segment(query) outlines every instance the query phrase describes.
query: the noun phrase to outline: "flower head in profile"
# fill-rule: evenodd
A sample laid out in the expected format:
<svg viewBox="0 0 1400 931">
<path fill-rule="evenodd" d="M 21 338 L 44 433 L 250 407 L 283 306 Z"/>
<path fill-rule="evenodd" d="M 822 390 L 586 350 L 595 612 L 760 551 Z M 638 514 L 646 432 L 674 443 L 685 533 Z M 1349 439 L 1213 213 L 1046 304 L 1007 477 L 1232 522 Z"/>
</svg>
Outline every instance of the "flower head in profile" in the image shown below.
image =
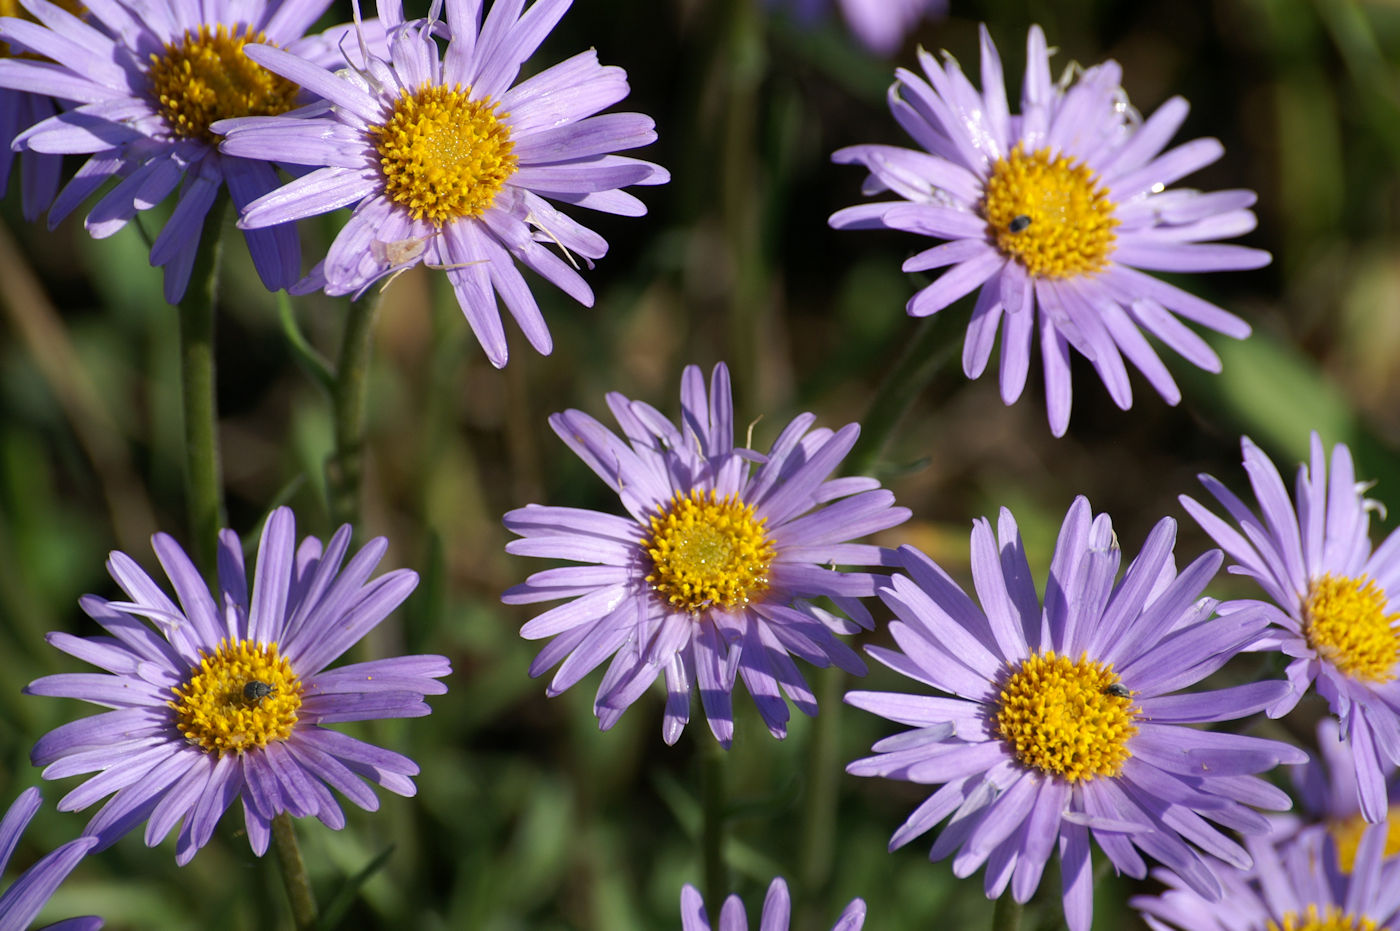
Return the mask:
<svg viewBox="0 0 1400 931">
<path fill-rule="evenodd" d="M 16 154 L 11 143 L 20 132 L 52 116 L 57 112 L 53 99 L 48 96 L 0 87 L 0 198 L 5 195 Z M 18 154 L 22 178 L 20 187 L 22 216 L 32 223 L 52 202 L 58 190 L 63 156 L 27 151 Z M 0 0 L 0 17 L 19 17 L 34 21 L 32 15 L 19 6 L 17 0 Z M 0 60 L 33 57 L 20 45 L 0 39 Z M 56 0 L 56 5 L 76 16 L 82 14 L 82 4 L 76 0 Z"/>
<path fill-rule="evenodd" d="M 399 569 L 369 580 L 388 544 L 382 537 L 370 542 L 345 563 L 352 530 L 344 525 L 325 546 L 310 536 L 297 545 L 292 511 L 281 507 L 269 517 L 263 532 L 250 596 L 239 539 L 232 531 L 222 531 L 218 553 L 219 592 L 212 594 L 183 550 L 164 533 L 153 537 L 153 548 L 175 591 L 177 604 L 126 554 L 113 552 L 107 568 L 129 598 L 120 602 L 86 595 L 79 604 L 109 635 L 83 638 L 60 632 L 48 635 L 52 645 L 107 672 L 48 675 L 28 685 L 26 693 L 84 700 L 112 709 L 56 728 L 38 741 L 30 756 L 50 779 L 97 772 L 60 801 L 59 810 L 79 810 L 111 795 L 83 832 L 107 846 L 144 820 L 146 844 L 156 845 L 180 823 L 176 861 L 186 864 L 209 839 L 224 810 L 241 796 L 248 840 L 258 856 L 267 850 L 271 820 L 284 811 L 298 817 L 313 815 L 335 830 L 346 822 L 330 787 L 368 811 L 379 803 L 364 779 L 404 796 L 415 794 L 413 760 L 324 727 L 339 722 L 428 715 L 424 696 L 446 692 L 438 679 L 451 671 L 446 657 L 402 656 L 327 668 L 391 613 L 418 584 L 414 572 Z"/>
<path fill-rule="evenodd" d="M 517 260 L 587 306 L 594 298 L 577 269 L 576 256 L 587 262 L 605 255 L 607 241 L 560 210 L 551 201 L 627 216 L 645 214 L 644 204 L 621 188 L 666 182 L 669 175 L 655 164 L 611 154 L 655 141 L 652 118 L 632 113 L 597 114 L 628 95 L 623 69 L 602 66 L 591 49 L 516 84 L 521 68 L 570 6 L 571 0 L 495 2 L 482 21 L 481 2 L 448 2 L 448 20 L 403 20 L 399 4 L 380 0 L 380 19 L 391 37 L 389 59 L 370 54 L 368 68 L 331 73 L 322 66 L 275 48 L 249 48 L 248 55 L 274 72 L 320 94 L 335 105 L 327 114 L 309 119 L 247 119 L 220 124 L 224 152 L 314 167 L 313 171 L 249 205 L 239 223 L 251 230 L 354 205 L 354 213 L 299 291 L 323 287 L 331 295 L 357 294 L 386 275 L 421 264 L 444 269 L 475 335 L 497 368 L 507 361 L 507 343 L 497 303 L 498 295 L 537 352 L 551 352 L 550 334 Z M 451 34 L 444 49 L 438 37 Z"/>
<path fill-rule="evenodd" d="M 840 0 L 839 4 L 847 24 L 852 32 L 861 43 L 876 54 L 887 56 L 897 51 L 907 35 L 922 19 L 941 17 L 946 14 L 948 6 L 947 0 Z M 832 0 L 767 0 L 770 6 L 776 4 L 791 7 L 799 19 L 810 22 L 830 11 Z"/>
<path fill-rule="evenodd" d="M 693 885 L 685 884 L 681 894 L 682 931 L 748 931 L 749 925 L 744 906 L 737 895 L 730 895 L 723 904 L 717 925 L 712 924 L 708 918 L 700 892 Z M 791 901 L 786 882 L 779 876 L 772 881 L 765 898 L 758 931 L 789 931 Z M 863 926 L 866 913 L 866 903 L 857 897 L 850 902 L 837 919 L 831 931 L 859 931 Z"/>
<path fill-rule="evenodd" d="M 53 203 L 48 220 L 53 226 L 111 179 L 118 182 L 96 202 L 85 223 L 93 237 L 106 238 L 178 190 L 176 205 L 151 247 L 150 262 L 165 269 L 164 298 L 174 304 L 184 295 L 207 215 L 223 187 L 239 209 L 281 183 L 267 156 L 236 157 L 219 154 L 211 123 L 226 117 L 285 113 L 302 103 L 299 87 L 244 57 L 244 44 L 265 42 L 327 62 L 341 59 L 331 38 L 303 36 L 330 4 L 330 0 L 119 0 L 90 4 L 83 20 L 43 0 L 18 0 L 38 21 L 0 19 L 0 38 L 18 43 L 41 58 L 0 60 L 0 87 L 72 101 L 74 108 L 43 121 L 20 134 L 15 144 L 30 152 L 91 156 Z M 299 244 L 293 227 L 247 232 L 248 247 L 263 283 L 274 290 L 292 283 L 300 273 Z"/>
<path fill-rule="evenodd" d="M 1229 869 L 1219 871 L 1224 893 L 1217 900 L 1205 899 L 1169 871 L 1152 871 L 1169 889 L 1159 896 L 1136 896 L 1129 902 L 1155 931 L 1386 931 L 1400 916 L 1400 859 L 1384 858 L 1385 829 L 1375 825 L 1366 831 L 1356 852 L 1355 869 L 1340 871 L 1333 839 L 1325 832 L 1307 832 L 1291 837 L 1250 837 L 1245 840 L 1255 865 L 1248 871 Z"/>
<path fill-rule="evenodd" d="M 867 167 L 866 194 L 890 193 L 898 198 L 839 210 L 829 221 L 835 228 L 892 228 L 946 241 L 905 261 L 906 272 L 948 269 L 908 302 L 910 315 L 932 315 L 971 291 L 978 291 L 964 346 L 963 365 L 968 377 L 979 377 L 989 361 L 999 325 L 1002 329 L 1000 385 L 1004 402 L 1013 403 L 1025 387 L 1034 332 L 1039 331 L 1050 426 L 1057 436 L 1067 429 L 1071 405 L 1070 346 L 1090 360 L 1116 403 L 1126 410 L 1132 402 L 1126 358 L 1170 404 L 1179 401 L 1179 389 L 1142 331 L 1203 369 L 1219 371 L 1219 358 L 1179 317 L 1241 339 L 1250 328 L 1235 316 L 1143 271 L 1195 272 L 1256 268 L 1269 262 L 1268 252 L 1216 242 L 1254 229 L 1253 192 L 1241 190 L 1206 193 L 1167 186 L 1220 158 L 1224 147 L 1215 139 L 1198 139 L 1162 152 L 1187 115 L 1187 102 L 1174 97 L 1143 121 L 1126 101 L 1119 65 L 1111 60 L 1052 82 L 1045 38 L 1038 26 L 1030 29 L 1020 115 L 1009 112 L 1000 58 L 984 26 L 981 32 L 983 89 L 978 93 L 954 61 L 919 52 L 925 78 L 900 68 L 888 102 L 897 121 L 924 151 L 885 145 L 860 145 L 838 150 L 833 160 Z"/>
<path fill-rule="evenodd" d="M 520 633 L 527 639 L 554 637 L 529 667 L 534 677 L 559 664 L 547 692 L 557 696 L 611 657 L 594 701 L 601 728 L 607 729 L 663 673 L 667 692 L 662 737 L 674 744 L 688 721 L 692 686 L 697 688 L 713 734 L 727 748 L 733 737 L 732 691 L 741 677 L 772 735 L 784 738 L 789 714 L 784 694 L 805 714 L 816 714 L 816 700 L 792 657 L 862 675 L 867 671 L 857 655 L 836 636 L 874 625 L 858 598 L 875 594 L 876 574 L 836 569 L 837 565 L 878 566 L 888 555 L 878 546 L 846 542 L 900 524 L 910 516 L 874 478 L 830 478 L 855 441 L 860 428 L 813 429 L 814 415 L 800 414 L 784 429 L 766 455 L 734 446 L 731 387 L 727 368 L 721 363 L 713 370 L 708 397 L 700 368 L 688 366 L 683 375 L 679 427 L 647 404 L 609 393 L 608 404 L 626 439 L 620 439 L 595 419 L 574 409 L 549 418 L 555 433 L 620 496 L 626 516 L 573 508 L 532 505 L 505 514 L 505 527 L 521 537 L 507 545 L 508 553 L 585 563 L 538 572 L 503 595 L 505 603 L 520 604 L 569 599 L 527 622 Z M 854 622 L 811 603 L 825 595 Z"/>
<path fill-rule="evenodd" d="M 64 880 L 98 842 L 96 838 L 82 837 L 66 843 L 45 855 L 22 873 L 0 896 L 0 929 L 24 929 L 28 927 Z M 29 788 L 22 792 L 0 820 L 0 872 L 8 864 L 27 826 L 42 804 L 42 798 L 38 788 Z M 90 916 L 65 920 L 45 927 L 67 931 L 95 931 L 103 926 L 102 918 Z"/>
<path fill-rule="evenodd" d="M 932 860 L 953 855 L 953 872 L 964 878 L 985 864 L 985 893 L 1028 901 L 1053 850 L 1059 849 L 1066 919 L 1072 931 L 1090 928 L 1092 904 L 1091 835 L 1118 871 L 1140 878 L 1147 873 L 1143 853 L 1166 865 L 1203 897 L 1219 897 L 1212 861 L 1249 866 L 1246 851 L 1209 822 L 1248 833 L 1265 833 L 1270 823 L 1248 806 L 1287 809 L 1288 796 L 1253 774 L 1307 757 L 1284 743 L 1184 726 L 1245 717 L 1277 699 L 1287 684 L 1266 681 L 1217 690 L 1180 693 L 1215 671 L 1258 636 L 1268 623 L 1261 610 L 1241 609 L 1216 617 L 1217 601 L 1200 596 L 1222 562 L 1218 550 L 1201 556 L 1178 575 L 1173 558 L 1175 522 L 1161 520 L 1119 580 L 1120 550 L 1109 519 L 1078 497 L 1063 521 L 1042 599 L 1036 592 L 1016 522 L 1003 508 L 995 535 L 985 518 L 974 523 L 970 558 L 979 606 L 936 564 L 909 546 L 900 550 L 907 575 L 895 575 L 879 595 L 897 616 L 888 629 L 902 652 L 870 647 L 872 657 L 945 696 L 854 691 L 846 702 L 914 728 L 875 743 L 876 754 L 847 766 L 852 774 L 943 784 L 895 831 L 890 848 L 899 847 L 949 818 L 931 849 Z"/>
<path fill-rule="evenodd" d="M 1288 712 L 1313 683 L 1339 719 L 1341 734 L 1351 746 L 1361 811 L 1369 822 L 1383 820 L 1387 812 L 1386 776 L 1393 764 L 1400 763 L 1400 607 L 1400 532 L 1393 533 L 1373 551 L 1368 532 L 1371 503 L 1364 497 L 1365 485 L 1357 483 L 1350 451 L 1341 443 L 1332 449 L 1330 478 L 1324 446 L 1316 433 L 1311 436 L 1310 463 L 1299 467 L 1294 501 L 1272 461 L 1246 437 L 1242 441 L 1244 465 L 1261 512 L 1257 514 L 1216 479 L 1202 474 L 1201 481 L 1226 511 L 1227 521 L 1186 495 L 1180 500 L 1188 512 L 1237 564 L 1232 570 L 1253 579 L 1268 596 L 1266 610 L 1274 625 L 1260 648 L 1274 647 L 1290 658 L 1286 674 L 1293 690 L 1267 709 L 1272 717 Z"/>
</svg>

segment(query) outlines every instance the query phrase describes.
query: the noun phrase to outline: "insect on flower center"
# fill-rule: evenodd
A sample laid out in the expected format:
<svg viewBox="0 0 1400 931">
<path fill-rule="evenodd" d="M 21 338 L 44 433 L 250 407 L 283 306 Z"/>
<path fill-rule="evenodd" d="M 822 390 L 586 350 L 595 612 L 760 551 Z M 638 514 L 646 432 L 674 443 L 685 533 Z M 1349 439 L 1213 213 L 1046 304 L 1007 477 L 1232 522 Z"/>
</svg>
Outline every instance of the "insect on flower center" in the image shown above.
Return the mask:
<svg viewBox="0 0 1400 931">
<path fill-rule="evenodd" d="M 1328 830 L 1332 837 L 1336 848 L 1339 869 L 1344 873 L 1351 873 L 1354 868 L 1357 852 L 1365 830 L 1370 826 L 1359 813 L 1347 818 L 1332 821 L 1328 826 Z M 1386 841 L 1382 857 L 1388 859 L 1400 853 L 1400 803 L 1389 807 L 1386 819 Z"/>
<path fill-rule="evenodd" d="M 1400 658 L 1400 631 L 1396 625 L 1400 612 L 1387 613 L 1388 600 L 1384 591 L 1370 577 L 1364 576 L 1355 579 L 1327 574 L 1313 580 L 1303 607 L 1303 631 L 1309 644 L 1322 657 L 1344 674 L 1366 682 L 1387 682 L 1395 679 L 1397 662 Z"/>
<path fill-rule="evenodd" d="M 1271 919 L 1267 924 L 1268 931 L 1386 931 L 1371 918 L 1346 912 L 1336 905 L 1328 905 L 1320 914 L 1317 904 L 1309 904 L 1304 912 L 1289 911 L 1284 914 L 1282 922 L 1277 922 Z"/>
<path fill-rule="evenodd" d="M 404 90 L 386 124 L 369 128 L 375 139 L 388 198 L 406 208 L 414 219 L 426 219 L 439 227 L 451 219 L 478 216 L 493 205 L 496 195 L 518 168 L 509 128 L 503 120 L 508 114 L 496 112 L 497 104 L 489 99 L 473 100 L 459 85 L 452 88 L 425 85 L 414 91 Z"/>
<path fill-rule="evenodd" d="M 994 728 L 1024 765 L 1074 782 L 1101 776 L 1117 776 L 1125 760 L 1131 756 L 1126 742 L 1139 730 L 1134 722 L 1140 710 L 1133 707 L 1132 693 L 1120 684 L 1110 665 L 1105 666 L 1083 654 L 1077 662 L 1050 651 L 1027 658 L 1010 674 L 1002 688 Z"/>
<path fill-rule="evenodd" d="M 15 17 L 32 22 L 39 22 L 36 18 L 19 4 L 18 0 L 0 0 L 0 16 Z M 44 57 L 27 52 L 14 51 L 7 42 L 0 40 L 0 59 L 12 57 L 43 60 Z M 86 12 L 84 5 L 74 0 L 51 0 L 58 6 L 67 12 L 79 17 L 83 16 Z"/>
<path fill-rule="evenodd" d="M 652 570 L 645 578 L 658 595 L 677 608 L 694 613 L 713 606 L 731 608 L 746 604 L 769 589 L 768 572 L 776 552 L 764 529 L 766 520 L 755 520 L 753 507 L 742 502 L 735 493 L 721 498 L 713 491 L 693 490 L 687 493 L 676 492 L 671 501 L 649 519 L 650 532 L 641 543 L 651 560 Z"/>
<path fill-rule="evenodd" d="M 280 115 L 294 108 L 298 85 L 261 67 L 246 56 L 243 49 L 246 44 L 267 42 L 264 33 L 247 31 L 249 27 L 201 24 L 196 31 L 187 30 L 180 42 L 167 45 L 163 55 L 151 54 L 148 72 L 151 96 L 172 134 L 216 144 L 218 137 L 208 129 L 212 123 L 225 118 Z"/>
<path fill-rule="evenodd" d="M 1018 260 L 1031 275 L 1053 278 L 1073 277 L 1096 273 L 1106 266 L 1115 246 L 1115 205 L 1088 165 L 1043 148 L 1027 154 L 1019 144 L 1009 155 L 996 161 L 985 184 L 982 208 L 990 238 L 1003 253 Z"/>
<path fill-rule="evenodd" d="M 176 711 L 177 725 L 184 738 L 206 751 L 220 755 L 262 748 L 272 741 L 288 739 L 298 719 L 302 693 L 301 683 L 286 659 L 278 655 L 277 645 L 241 640 L 236 643 L 222 640 L 212 656 L 201 651 L 201 663 L 184 684 L 173 688 L 174 700 L 168 703 Z"/>
</svg>

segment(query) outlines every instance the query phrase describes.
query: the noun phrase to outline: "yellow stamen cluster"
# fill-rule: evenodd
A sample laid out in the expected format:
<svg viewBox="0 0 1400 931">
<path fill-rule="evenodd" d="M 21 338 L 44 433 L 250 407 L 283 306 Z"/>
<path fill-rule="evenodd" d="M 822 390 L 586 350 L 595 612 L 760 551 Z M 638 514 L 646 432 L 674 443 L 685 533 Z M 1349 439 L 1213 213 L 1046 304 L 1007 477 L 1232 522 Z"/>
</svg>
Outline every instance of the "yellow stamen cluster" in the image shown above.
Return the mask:
<svg viewBox="0 0 1400 931">
<path fill-rule="evenodd" d="M 1006 741 L 1022 764 L 1071 781 L 1118 775 L 1125 760 L 1132 756 L 1126 743 L 1139 730 L 1134 722 L 1140 710 L 1134 708 L 1131 694 L 1126 694 L 1110 664 L 1106 666 L 1082 654 L 1077 662 L 1049 651 L 1026 658 L 1007 679 L 1000 693 L 995 725 L 997 734 Z"/>
<path fill-rule="evenodd" d="M 1311 903 L 1303 913 L 1293 912 L 1285 913 L 1282 923 L 1270 920 L 1267 925 L 1268 931 L 1388 931 L 1378 926 L 1375 920 L 1368 917 L 1344 912 L 1338 905 L 1328 905 L 1320 914 L 1317 905 Z"/>
<path fill-rule="evenodd" d="M 32 22 L 37 22 L 36 18 L 20 5 L 18 0 L 0 0 L 0 16 L 20 18 Z M 86 12 L 85 6 L 76 0 L 51 0 L 58 6 L 67 12 L 81 18 Z M 43 57 L 29 52 L 15 52 L 7 42 L 0 40 L 0 59 L 11 57 L 33 59 L 43 59 Z"/>
<path fill-rule="evenodd" d="M 1018 260 L 1031 275 L 1052 278 L 1076 277 L 1095 273 L 1105 268 L 1115 245 L 1115 205 L 1088 166 L 1043 148 L 1027 154 L 1019 144 L 1009 155 L 995 162 L 985 186 L 982 207 L 989 235 L 1003 253 Z"/>
<path fill-rule="evenodd" d="M 1308 642 L 1318 654 L 1344 674 L 1361 681 L 1379 683 L 1394 680 L 1400 656 L 1400 630 L 1396 625 L 1400 613 L 1387 613 L 1388 598 L 1375 581 L 1365 576 L 1354 579 L 1327 574 L 1313 580 L 1303 607 L 1303 632 Z"/>
<path fill-rule="evenodd" d="M 167 45 L 164 55 L 151 54 L 148 71 L 151 97 L 172 134 L 213 143 L 219 138 L 208 129 L 212 123 L 225 118 L 278 115 L 293 109 L 299 88 L 296 84 L 259 66 L 243 53 L 245 44 L 266 42 L 265 34 L 230 29 L 225 25 L 201 24 L 195 32 L 187 31 L 180 43 Z"/>
<path fill-rule="evenodd" d="M 1338 865 L 1342 872 L 1350 874 L 1354 868 L 1357 852 L 1365 830 L 1370 826 L 1359 813 L 1345 819 L 1332 821 L 1327 827 L 1334 841 L 1338 859 Z M 1386 820 L 1386 841 L 1382 856 L 1387 859 L 1400 853 L 1400 803 L 1389 807 Z"/>
<path fill-rule="evenodd" d="M 645 578 L 657 594 L 673 606 L 692 613 L 711 607 L 731 608 L 747 604 L 769 588 L 768 572 L 776 551 L 763 528 L 767 520 L 755 520 L 753 507 L 742 502 L 734 493 L 721 499 L 714 491 L 693 490 L 687 493 L 676 492 L 671 501 L 649 519 L 650 532 L 641 543 L 652 562 L 652 570 Z"/>
<path fill-rule="evenodd" d="M 496 104 L 489 99 L 474 100 L 458 86 L 452 88 L 425 85 L 414 91 L 405 91 L 396 103 L 392 115 L 384 125 L 369 127 L 379 154 L 387 197 L 407 209 L 414 219 L 425 219 L 439 227 L 449 220 L 478 216 L 493 205 L 496 195 L 518 168 L 509 128 L 503 120 L 509 114 L 496 112 Z"/>
<path fill-rule="evenodd" d="M 178 728 L 185 738 L 205 751 L 221 755 L 263 748 L 271 741 L 288 739 L 294 729 L 302 699 L 302 686 L 288 661 L 278 655 L 277 645 L 241 640 L 236 643 L 224 640 L 211 656 L 201 651 L 201 664 L 184 684 L 173 689 L 174 700 L 169 703 L 176 713 Z"/>
</svg>

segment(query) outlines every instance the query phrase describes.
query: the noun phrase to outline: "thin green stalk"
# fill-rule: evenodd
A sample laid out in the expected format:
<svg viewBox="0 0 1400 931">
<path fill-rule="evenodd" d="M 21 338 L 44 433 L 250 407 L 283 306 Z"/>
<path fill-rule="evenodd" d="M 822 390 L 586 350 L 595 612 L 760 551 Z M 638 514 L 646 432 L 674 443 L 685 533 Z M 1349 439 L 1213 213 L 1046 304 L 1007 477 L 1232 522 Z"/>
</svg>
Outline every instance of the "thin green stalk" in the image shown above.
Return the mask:
<svg viewBox="0 0 1400 931">
<path fill-rule="evenodd" d="M 1015 901 L 1014 897 L 1007 891 L 997 899 L 993 915 L 992 931 L 1016 931 L 1020 928 L 1023 911 L 1023 906 Z"/>
<path fill-rule="evenodd" d="M 330 515 L 334 523 L 356 523 L 359 515 L 364 462 L 368 385 L 374 316 L 378 302 L 378 292 L 371 292 L 350 304 L 336 374 L 333 400 L 334 414 L 335 448 L 326 466 Z"/>
<path fill-rule="evenodd" d="M 221 248 L 221 236 L 228 198 L 221 193 L 208 213 L 184 298 L 178 304 L 187 498 L 193 550 L 197 562 L 206 573 L 214 572 L 218 530 L 225 524 L 218 437 L 214 348 L 214 308 Z"/>
<path fill-rule="evenodd" d="M 756 159 L 759 91 L 766 65 L 763 41 L 762 14 L 755 0 L 728 0 L 725 11 L 725 30 L 719 50 L 719 71 L 726 85 L 720 152 L 722 185 L 721 204 L 724 234 L 732 277 L 729 306 L 729 338 L 726 355 L 737 383 L 754 385 L 758 374 L 758 352 L 768 280 L 760 233 L 760 207 L 763 199 Z"/>
<path fill-rule="evenodd" d="M 709 914 L 717 918 L 721 904 L 728 893 L 728 878 L 726 874 L 723 852 L 725 838 L 726 798 L 724 775 L 724 764 L 727 752 L 704 727 L 695 729 L 702 743 L 701 754 L 702 838 L 702 864 L 705 900 Z"/>
<path fill-rule="evenodd" d="M 317 926 L 317 906 L 299 846 L 291 816 L 285 811 L 272 818 L 272 836 L 295 925 L 298 931 L 309 931 Z"/>
<path fill-rule="evenodd" d="M 816 672 L 816 689 L 819 712 L 815 717 L 808 752 L 807 780 L 804 801 L 803 836 L 800 871 L 804 900 L 815 905 L 825 901 L 824 894 L 831 875 L 834 860 L 838 779 L 844 768 L 839 756 L 842 705 L 841 698 L 847 675 L 837 667 L 833 666 Z"/>
</svg>

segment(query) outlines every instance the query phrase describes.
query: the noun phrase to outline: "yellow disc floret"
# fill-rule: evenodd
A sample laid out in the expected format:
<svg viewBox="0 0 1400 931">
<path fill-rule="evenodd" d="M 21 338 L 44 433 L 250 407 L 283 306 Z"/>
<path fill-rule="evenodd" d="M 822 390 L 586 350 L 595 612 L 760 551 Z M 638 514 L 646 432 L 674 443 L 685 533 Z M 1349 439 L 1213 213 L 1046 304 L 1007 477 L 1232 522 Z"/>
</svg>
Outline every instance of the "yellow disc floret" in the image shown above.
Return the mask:
<svg viewBox="0 0 1400 931">
<path fill-rule="evenodd" d="M 180 42 L 167 45 L 163 55 L 151 54 L 148 71 L 150 94 L 171 133 L 212 143 L 219 138 L 208 129 L 212 123 L 225 118 L 280 115 L 294 108 L 298 85 L 261 67 L 246 56 L 243 49 L 246 44 L 267 42 L 264 33 L 249 33 L 244 26 L 231 31 L 225 24 L 201 24 L 196 31 L 187 31 Z"/>
<path fill-rule="evenodd" d="M 212 656 L 201 651 L 201 663 L 185 683 L 173 689 L 174 699 L 169 703 L 176 713 L 178 728 L 185 738 L 205 751 L 220 755 L 264 748 L 271 741 L 288 739 L 294 728 L 302 700 L 302 686 L 288 661 L 278 655 L 277 645 L 241 640 L 236 643 L 224 640 Z"/>
<path fill-rule="evenodd" d="M 0 0 L 0 16 L 20 18 L 32 22 L 37 22 L 36 18 L 19 4 L 18 0 Z M 86 11 L 84 5 L 76 0 L 51 0 L 58 6 L 67 12 L 79 17 L 83 16 Z M 0 59 L 11 57 L 35 59 L 42 59 L 42 57 L 28 52 L 15 52 L 7 42 L 0 40 Z"/>
<path fill-rule="evenodd" d="M 404 90 L 385 125 L 371 127 L 385 182 L 385 195 L 408 210 L 414 219 L 426 219 L 440 228 L 448 220 L 478 216 L 490 208 L 503 185 L 516 171 L 517 165 L 505 112 L 498 115 L 494 101 L 470 99 L 470 89 L 425 85 L 414 91 Z"/>
<path fill-rule="evenodd" d="M 1309 904 L 1304 912 L 1286 912 L 1281 923 L 1269 919 L 1267 926 L 1268 931 L 1388 931 L 1378 925 L 1375 920 L 1365 916 L 1345 912 L 1337 905 L 1328 905 L 1321 913 L 1316 904 Z"/>
<path fill-rule="evenodd" d="M 1371 825 L 1358 813 L 1348 818 L 1331 821 L 1328 825 L 1328 830 L 1334 840 L 1338 861 L 1338 865 L 1343 873 L 1352 873 L 1358 849 L 1364 833 Z M 1386 819 L 1386 841 L 1382 857 L 1388 859 L 1400 853 L 1400 803 L 1389 807 Z"/>
<path fill-rule="evenodd" d="M 1327 574 L 1313 580 L 1303 607 L 1303 632 L 1308 642 L 1317 653 L 1344 674 L 1361 681 L 1379 683 L 1394 680 L 1400 656 L 1400 631 L 1396 625 L 1400 613 L 1387 613 L 1388 598 L 1375 581 L 1364 575 L 1354 579 Z"/>
<path fill-rule="evenodd" d="M 641 542 L 653 565 L 646 579 L 656 593 L 674 607 L 694 613 L 709 607 L 733 608 L 749 603 L 769 588 L 768 572 L 776 550 L 763 529 L 767 520 L 754 520 L 754 509 L 732 494 L 721 499 L 714 491 L 693 490 L 688 493 L 676 492 L 670 502 L 649 519 L 650 531 Z"/>
<path fill-rule="evenodd" d="M 996 161 L 985 184 L 982 211 L 988 225 L 988 234 L 1003 253 L 1018 260 L 1031 275 L 1052 278 L 1076 277 L 1095 273 L 1105 268 L 1115 245 L 1115 205 L 1088 166 L 1044 148 L 1028 154 L 1018 145 L 1009 155 Z"/>
<path fill-rule="evenodd" d="M 1131 756 L 1126 742 L 1138 731 L 1135 723 L 1139 710 L 1134 707 L 1130 691 L 1120 684 L 1111 667 L 1082 655 L 1077 662 L 1050 651 L 1028 657 L 1012 672 L 1001 689 L 995 723 L 996 731 L 1024 765 L 1072 781 L 1118 775 L 1125 760 Z"/>
</svg>

